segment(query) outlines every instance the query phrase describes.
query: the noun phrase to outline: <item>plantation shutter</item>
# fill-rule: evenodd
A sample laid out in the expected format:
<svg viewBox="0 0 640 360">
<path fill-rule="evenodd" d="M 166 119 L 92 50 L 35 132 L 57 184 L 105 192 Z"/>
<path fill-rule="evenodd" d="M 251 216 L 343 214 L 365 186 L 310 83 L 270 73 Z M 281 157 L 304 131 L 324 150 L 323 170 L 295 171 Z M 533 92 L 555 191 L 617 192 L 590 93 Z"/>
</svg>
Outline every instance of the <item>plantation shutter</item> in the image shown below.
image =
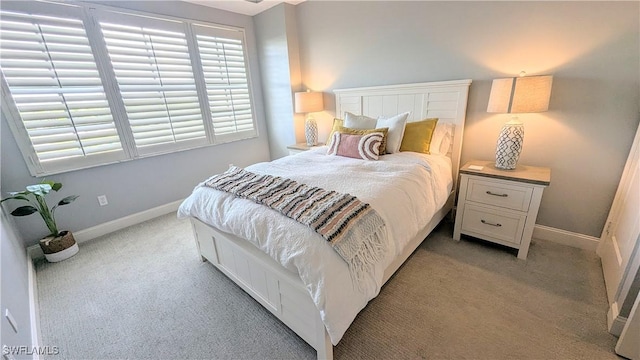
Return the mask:
<svg viewBox="0 0 640 360">
<path fill-rule="evenodd" d="M 256 136 L 257 132 L 253 115 L 246 62 L 244 39 L 244 33 L 239 30 L 224 29 L 194 24 L 193 28 L 196 36 L 198 51 L 204 77 L 209 108 L 211 115 L 216 142 L 223 142 Z"/>
<path fill-rule="evenodd" d="M 111 63 L 124 105 L 137 150 L 141 154 L 167 151 L 172 149 L 189 148 L 208 143 L 185 32 L 185 25 L 181 22 L 138 16 L 101 12 L 99 22 L 104 38 Z"/>
<path fill-rule="evenodd" d="M 87 36 L 79 8 L 49 4 L 37 4 L 41 7 L 65 16 L 44 16 L 24 11 L 8 11 L 3 4 L 0 26 L 2 37 L 0 44 L 0 66 L 3 76 L 3 92 L 13 100 L 7 110 L 20 119 L 37 158 L 31 160 L 40 173 L 59 171 L 75 167 L 122 160 L 125 156 L 105 92 Z"/>
<path fill-rule="evenodd" d="M 0 68 L 1 108 L 32 175 L 41 176 L 258 136 L 252 106 L 244 31 L 240 29 L 92 4 L 39 1 L 6 1 L 0 7 Z"/>
</svg>

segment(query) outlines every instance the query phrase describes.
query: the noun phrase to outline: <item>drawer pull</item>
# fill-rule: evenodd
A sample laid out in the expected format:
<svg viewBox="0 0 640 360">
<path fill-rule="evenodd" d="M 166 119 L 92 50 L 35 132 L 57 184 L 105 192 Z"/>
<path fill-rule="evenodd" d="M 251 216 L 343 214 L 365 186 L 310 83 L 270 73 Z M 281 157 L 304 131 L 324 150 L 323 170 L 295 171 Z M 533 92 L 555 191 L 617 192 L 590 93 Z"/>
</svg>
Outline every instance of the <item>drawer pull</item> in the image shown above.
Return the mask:
<svg viewBox="0 0 640 360">
<path fill-rule="evenodd" d="M 481 220 L 482 223 L 488 225 L 497 227 L 501 227 L 503 225 L 499 223 L 494 223 L 488 222 L 484 220 Z"/>
<path fill-rule="evenodd" d="M 494 193 L 490 191 L 486 191 L 486 194 L 494 196 L 503 197 L 508 197 L 508 194 L 500 194 Z"/>
</svg>

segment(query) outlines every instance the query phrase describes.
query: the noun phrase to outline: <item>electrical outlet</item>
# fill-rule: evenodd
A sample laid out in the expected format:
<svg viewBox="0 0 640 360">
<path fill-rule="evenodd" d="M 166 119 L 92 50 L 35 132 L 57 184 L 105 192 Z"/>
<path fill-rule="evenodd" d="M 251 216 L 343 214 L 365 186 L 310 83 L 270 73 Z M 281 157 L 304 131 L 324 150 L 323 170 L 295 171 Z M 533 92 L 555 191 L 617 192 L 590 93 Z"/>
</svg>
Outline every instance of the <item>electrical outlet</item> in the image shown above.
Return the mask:
<svg viewBox="0 0 640 360">
<path fill-rule="evenodd" d="M 108 201 L 106 195 L 101 195 L 97 197 L 98 201 L 101 207 L 102 206 L 108 205 Z"/>
<path fill-rule="evenodd" d="M 18 327 L 16 322 L 14 318 L 10 312 L 9 309 L 5 309 L 5 316 L 11 326 L 16 333 L 18 333 Z"/>
</svg>

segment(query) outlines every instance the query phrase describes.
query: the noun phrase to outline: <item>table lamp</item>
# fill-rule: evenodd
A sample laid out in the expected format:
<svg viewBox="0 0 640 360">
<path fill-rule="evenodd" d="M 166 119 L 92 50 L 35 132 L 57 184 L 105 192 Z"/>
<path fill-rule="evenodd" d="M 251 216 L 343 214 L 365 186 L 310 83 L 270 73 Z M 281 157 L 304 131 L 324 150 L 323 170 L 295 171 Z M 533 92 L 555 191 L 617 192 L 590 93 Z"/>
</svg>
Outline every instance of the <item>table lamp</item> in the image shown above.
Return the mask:
<svg viewBox="0 0 640 360">
<path fill-rule="evenodd" d="M 543 112 L 548 110 L 553 77 L 549 75 L 543 76 L 526 76 L 522 71 L 519 78 L 494 79 L 492 85 L 487 110 L 491 113 L 526 113 Z M 524 138 L 524 124 L 514 115 L 502 128 L 497 142 L 495 167 L 500 169 L 509 170 L 515 169 L 521 152 Z"/>
<path fill-rule="evenodd" d="M 318 134 L 318 127 L 316 122 L 311 113 L 321 111 L 323 110 L 323 92 L 312 92 L 308 90 L 307 92 L 295 92 L 295 113 L 306 113 L 307 115 L 305 122 L 305 137 L 307 146 L 313 146 L 317 144 Z"/>
</svg>

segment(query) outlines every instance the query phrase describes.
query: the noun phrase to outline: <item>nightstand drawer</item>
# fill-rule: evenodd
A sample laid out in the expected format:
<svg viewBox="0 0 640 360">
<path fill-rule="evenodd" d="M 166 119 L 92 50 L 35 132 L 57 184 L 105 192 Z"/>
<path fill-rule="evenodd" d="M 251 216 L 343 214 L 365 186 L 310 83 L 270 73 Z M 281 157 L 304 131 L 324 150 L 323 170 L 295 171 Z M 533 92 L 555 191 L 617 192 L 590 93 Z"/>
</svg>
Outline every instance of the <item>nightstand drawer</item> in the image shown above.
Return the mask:
<svg viewBox="0 0 640 360">
<path fill-rule="evenodd" d="M 462 232 L 474 236 L 480 237 L 485 236 L 498 240 L 518 245 L 521 241 L 523 231 L 526 219 L 526 215 L 517 214 L 506 211 L 502 211 L 491 208 L 487 208 L 468 203 L 464 210 L 462 225 Z"/>
<path fill-rule="evenodd" d="M 533 189 L 532 187 L 514 185 L 492 181 L 486 181 L 475 179 L 470 179 L 467 191 L 467 200 L 489 205 L 493 205 L 505 208 L 521 211 L 528 211 Z"/>
</svg>

